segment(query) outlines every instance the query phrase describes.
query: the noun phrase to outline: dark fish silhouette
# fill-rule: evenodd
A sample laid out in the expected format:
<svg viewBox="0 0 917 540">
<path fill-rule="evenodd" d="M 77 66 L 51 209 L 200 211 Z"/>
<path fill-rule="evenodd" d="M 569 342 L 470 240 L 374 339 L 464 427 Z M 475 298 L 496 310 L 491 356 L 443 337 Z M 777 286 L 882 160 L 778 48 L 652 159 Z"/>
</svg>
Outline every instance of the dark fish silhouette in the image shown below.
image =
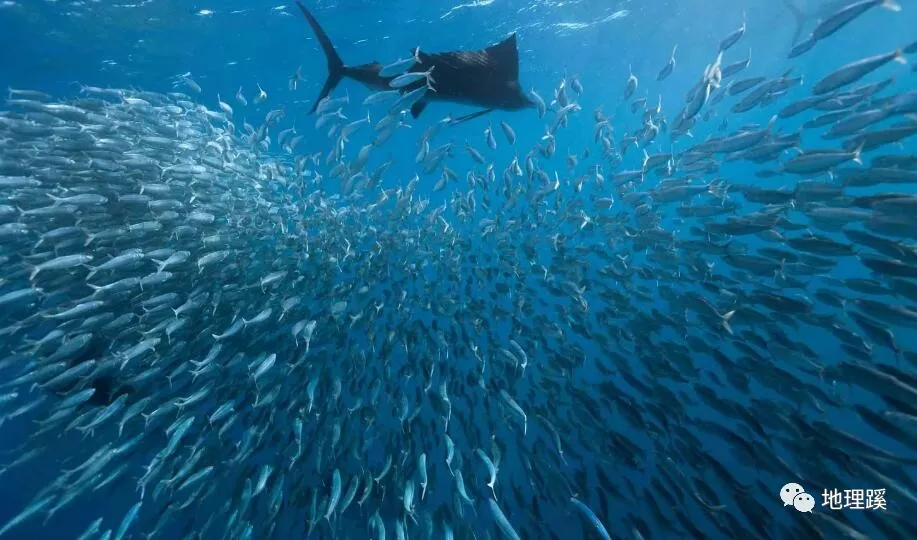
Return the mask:
<svg viewBox="0 0 917 540">
<path fill-rule="evenodd" d="M 455 51 L 431 54 L 419 52 L 418 57 L 420 61 L 410 68 L 409 72 L 426 72 L 432 68 L 433 88 L 424 98 L 412 105 L 411 112 L 414 119 L 419 116 L 430 101 L 444 101 L 484 107 L 486 109 L 453 120 L 459 122 L 480 116 L 495 109 L 518 110 L 535 106 L 521 89 L 518 79 L 519 70 L 516 37 L 514 33 L 503 41 L 485 49 L 474 51 Z M 358 81 L 370 88 L 382 90 L 391 90 L 389 83 L 395 78 L 381 76 L 382 63 L 376 62 L 354 66 L 345 66 L 330 40 L 315 18 L 301 3 L 296 2 L 313 30 L 327 58 L 328 76 L 315 103 L 310 112 L 314 112 L 319 104 L 345 77 Z M 399 89 L 404 93 L 423 86 L 427 81 L 421 80 Z"/>
</svg>

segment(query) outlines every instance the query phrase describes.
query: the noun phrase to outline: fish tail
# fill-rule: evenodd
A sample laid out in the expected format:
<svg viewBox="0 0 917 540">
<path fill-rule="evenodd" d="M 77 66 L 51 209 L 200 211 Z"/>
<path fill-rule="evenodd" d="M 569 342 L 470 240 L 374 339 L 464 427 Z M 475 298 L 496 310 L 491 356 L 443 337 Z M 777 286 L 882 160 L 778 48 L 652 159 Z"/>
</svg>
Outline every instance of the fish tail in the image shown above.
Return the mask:
<svg viewBox="0 0 917 540">
<path fill-rule="evenodd" d="M 797 44 L 802 33 L 803 27 L 805 23 L 806 17 L 799 7 L 794 4 L 792 0 L 783 0 L 783 2 L 791 13 L 795 20 L 795 28 L 792 43 Z"/>
<path fill-rule="evenodd" d="M 865 142 L 861 142 L 854 151 L 852 160 L 858 164 L 862 165 L 861 154 L 865 146 Z"/>
<path fill-rule="evenodd" d="M 724 314 L 720 315 L 721 321 L 721 326 L 731 335 L 733 335 L 733 331 L 729 323 L 734 314 L 735 314 L 736 310 L 732 310 Z"/>
<path fill-rule="evenodd" d="M 893 0 L 884 0 L 881 5 L 884 8 L 894 12 L 898 12 L 901 11 L 901 7 L 898 3 Z"/>
<path fill-rule="evenodd" d="M 318 22 L 302 3 L 297 2 L 298 7 L 313 30 L 327 58 L 328 70 L 328 75 L 318 98 L 309 113 L 314 113 L 319 103 L 329 95 L 340 82 L 346 74 L 346 68 L 342 60 L 335 49 L 331 41 Z"/>
</svg>

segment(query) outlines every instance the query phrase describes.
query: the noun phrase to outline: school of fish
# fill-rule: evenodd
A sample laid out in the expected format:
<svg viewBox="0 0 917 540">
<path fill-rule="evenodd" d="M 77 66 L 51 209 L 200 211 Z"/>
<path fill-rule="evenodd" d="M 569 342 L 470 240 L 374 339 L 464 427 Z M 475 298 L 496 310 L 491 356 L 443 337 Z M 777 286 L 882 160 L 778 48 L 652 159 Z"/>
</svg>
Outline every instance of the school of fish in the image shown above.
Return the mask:
<svg viewBox="0 0 917 540">
<path fill-rule="evenodd" d="M 914 335 L 917 316 L 917 159 L 907 139 L 917 134 L 917 91 L 892 82 L 912 75 L 906 64 L 917 43 L 849 64 L 814 82 L 792 72 L 744 76 L 751 57 L 729 63 L 745 33 L 745 23 L 723 38 L 683 102 L 670 110 L 636 93 L 643 83 L 632 71 L 619 92 L 633 117 L 583 113 L 577 99 L 586 91 L 577 77 L 564 77 L 548 100 L 531 90 L 545 133 L 517 133 L 508 121 L 487 125 L 480 141 L 450 142 L 451 118 L 426 121 L 413 156 L 379 151 L 405 124 L 412 101 L 435 89 L 436 72 L 402 75 L 399 84 L 428 79 L 417 92 L 379 91 L 360 104 L 333 95 L 318 104 L 315 128 L 328 132 L 332 146 L 309 153 L 279 106 L 258 126 L 233 121 L 249 102 L 240 87 L 233 103 L 207 97 L 189 73 L 177 77 L 172 93 L 84 86 L 70 99 L 58 100 L 39 91 L 10 89 L 0 119 L 0 427 L 28 421 L 30 436 L 0 458 L 0 477 L 69 445 L 55 481 L 30 491 L 30 502 L 0 527 L 0 538 L 13 537 L 26 521 L 50 524 L 65 505 L 116 495 L 132 504 L 118 522 L 89 515 L 78 539 L 167 538 L 736 538 L 917 538 L 917 362 Z M 791 480 L 813 492 L 860 485 L 886 489 L 884 512 L 787 514 L 776 491 Z M 864 0 L 839 8 L 789 53 L 799 57 L 870 9 L 900 10 L 891 0 Z M 555 152 L 573 130 L 590 130 L 594 144 L 560 157 Z M 722 163 L 754 163 L 758 179 L 721 177 Z M 836 340 L 837 354 L 817 350 L 799 336 L 820 334 Z M 659 85 L 678 69 L 676 46 L 653 76 Z M 769 124 L 742 124 L 741 114 L 762 108 L 774 111 Z M 406 181 L 387 174 L 396 160 L 418 171 Z M 822 148 L 798 148 L 809 132 L 826 140 Z M 781 130 L 782 122 L 808 114 L 802 130 Z M 390 77 L 410 69 L 410 58 L 385 66 Z M 475 166 L 454 171 L 457 152 L 468 154 Z M 784 96 L 798 86 L 811 90 L 799 101 Z M 251 103 L 270 102 L 261 85 Z"/>
</svg>

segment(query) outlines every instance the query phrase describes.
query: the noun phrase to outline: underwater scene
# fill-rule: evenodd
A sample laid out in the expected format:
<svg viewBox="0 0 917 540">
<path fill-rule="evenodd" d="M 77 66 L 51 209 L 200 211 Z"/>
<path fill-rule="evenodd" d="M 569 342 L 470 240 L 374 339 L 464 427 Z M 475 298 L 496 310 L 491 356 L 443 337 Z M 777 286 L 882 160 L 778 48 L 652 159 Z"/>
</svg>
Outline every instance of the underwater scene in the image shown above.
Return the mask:
<svg viewBox="0 0 917 540">
<path fill-rule="evenodd" d="M 917 539 L 917 4 L 909 0 L 301 0 L 0 0 L 0 540 L 248 539 Z"/>
</svg>

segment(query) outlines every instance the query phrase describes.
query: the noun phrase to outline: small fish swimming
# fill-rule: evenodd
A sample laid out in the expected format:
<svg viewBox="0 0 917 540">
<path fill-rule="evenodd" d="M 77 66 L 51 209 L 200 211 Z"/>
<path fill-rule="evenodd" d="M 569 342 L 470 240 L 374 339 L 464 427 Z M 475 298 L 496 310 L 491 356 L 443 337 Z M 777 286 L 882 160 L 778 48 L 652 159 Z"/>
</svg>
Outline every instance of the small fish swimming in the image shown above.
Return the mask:
<svg viewBox="0 0 917 540">
<path fill-rule="evenodd" d="M 257 84 L 258 92 L 257 96 L 253 100 L 255 104 L 260 104 L 265 102 L 268 98 L 266 91 L 261 88 L 260 84 Z"/>
<path fill-rule="evenodd" d="M 629 65 L 629 73 L 624 92 L 623 97 L 626 101 L 632 97 L 638 86 L 639 82 L 637 78 L 633 73 L 631 68 Z"/>
<path fill-rule="evenodd" d="M 661 81 L 669 77 L 674 70 L 676 62 L 675 59 L 675 54 L 677 50 L 678 45 L 676 43 L 673 48 L 669 58 L 666 64 L 659 72 L 656 79 L 657 81 Z"/>
<path fill-rule="evenodd" d="M 418 47 L 414 49 L 412 56 L 405 59 L 399 59 L 381 68 L 379 72 L 379 77 L 396 77 L 410 70 L 413 66 L 421 61 L 419 56 L 420 48 Z"/>
<path fill-rule="evenodd" d="M 245 96 L 244 96 L 242 87 L 240 86 L 235 95 L 235 98 L 238 103 L 243 106 L 243 107 L 248 105 L 248 102 Z"/>
<path fill-rule="evenodd" d="M 813 93 L 817 95 L 825 94 L 833 91 L 857 81 L 869 73 L 883 66 L 889 62 L 894 61 L 902 64 L 906 64 L 906 60 L 900 49 L 892 52 L 862 59 L 846 65 L 836 70 L 819 81 L 813 86 Z"/>
</svg>

